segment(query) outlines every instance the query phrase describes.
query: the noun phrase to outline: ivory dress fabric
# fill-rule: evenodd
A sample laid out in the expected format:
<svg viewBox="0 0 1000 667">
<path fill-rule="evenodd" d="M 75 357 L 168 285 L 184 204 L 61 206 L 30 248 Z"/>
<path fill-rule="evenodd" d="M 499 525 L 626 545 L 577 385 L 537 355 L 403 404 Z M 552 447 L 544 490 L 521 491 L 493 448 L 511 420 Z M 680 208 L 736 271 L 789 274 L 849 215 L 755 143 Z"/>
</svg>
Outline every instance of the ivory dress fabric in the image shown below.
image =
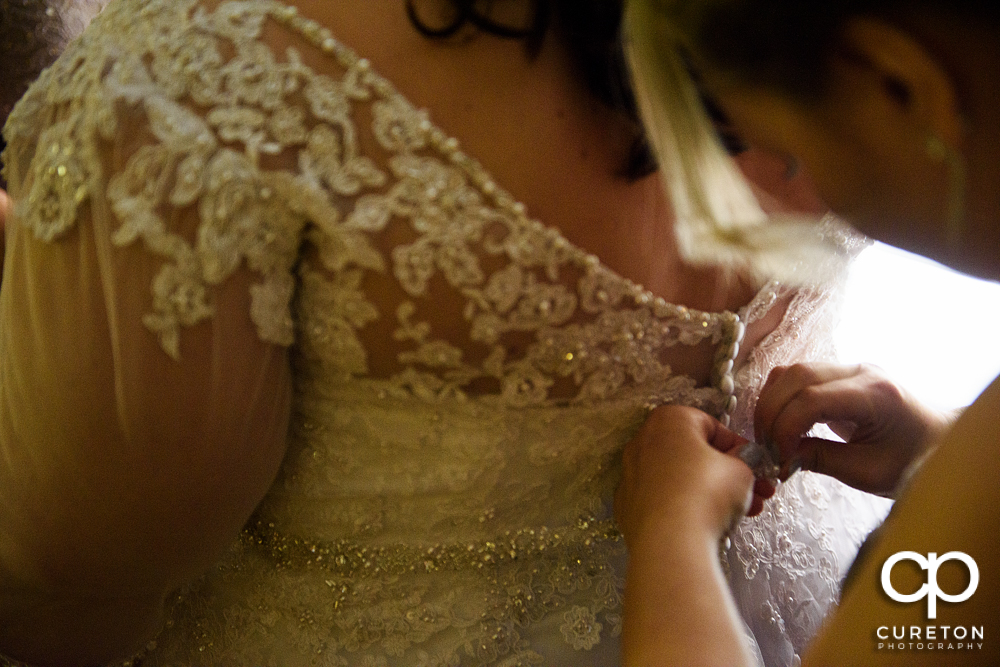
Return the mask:
<svg viewBox="0 0 1000 667">
<path fill-rule="evenodd" d="M 674 403 L 696 406 L 749 432 L 754 398 L 772 365 L 828 354 L 831 294 L 800 290 L 782 324 L 739 370 L 731 366 L 745 325 L 763 316 L 784 290 L 769 284 L 742 313 L 702 313 L 667 303 L 612 272 L 527 213 L 491 176 L 336 35 L 275 0 L 229 0 L 210 10 L 195 0 L 115 0 L 29 92 L 7 125 L 6 174 L 17 206 L 4 295 L 34 314 L 62 311 L 74 327 L 31 327 L 45 318 L 5 323 L 5 408 L 18 417 L 17 428 L 49 428 L 45 410 L 19 405 L 13 386 L 29 377 L 59 377 L 59 337 L 83 338 L 111 330 L 111 344 L 93 381 L 106 383 L 125 432 L 141 418 L 147 364 L 210 364 L 184 356 L 188 330 L 210 323 L 221 355 L 227 345 L 216 296 L 241 270 L 253 273 L 244 302 L 260 340 L 291 348 L 295 384 L 288 452 L 277 480 L 223 563 L 173 598 L 166 625 L 143 665 L 380 666 L 524 665 L 612 667 L 617 664 L 625 549 L 610 519 L 620 452 L 653 405 Z M 761 518 L 740 525 L 727 558 L 735 593 L 765 663 L 790 666 L 837 595 L 837 584 L 861 540 L 886 511 L 883 503 L 821 477 L 802 475 L 784 486 Z M 700 379 L 672 370 L 671 355 L 708 347 L 715 361 Z M 265 29 L 290 32 L 293 47 L 277 53 L 263 37 Z M 307 48 L 328 54 L 322 71 L 303 64 Z M 229 392 L 226 374 L 207 374 L 214 395 Z M 192 437 L 209 428 L 190 418 Z"/>
</svg>

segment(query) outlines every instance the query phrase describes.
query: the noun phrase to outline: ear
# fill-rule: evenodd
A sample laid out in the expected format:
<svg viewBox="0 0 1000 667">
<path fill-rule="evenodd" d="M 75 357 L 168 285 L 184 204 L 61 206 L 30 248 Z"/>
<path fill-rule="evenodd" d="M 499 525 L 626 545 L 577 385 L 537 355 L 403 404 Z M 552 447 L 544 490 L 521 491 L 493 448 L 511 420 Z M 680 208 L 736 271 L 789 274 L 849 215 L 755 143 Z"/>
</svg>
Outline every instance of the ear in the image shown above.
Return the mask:
<svg viewBox="0 0 1000 667">
<path fill-rule="evenodd" d="M 877 78 L 883 102 L 891 106 L 919 133 L 918 141 L 929 135 L 936 136 L 949 145 L 958 148 L 962 140 L 963 122 L 954 79 L 941 61 L 913 34 L 892 24 L 875 19 L 855 18 L 848 22 L 841 37 L 844 50 L 859 60 Z"/>
</svg>

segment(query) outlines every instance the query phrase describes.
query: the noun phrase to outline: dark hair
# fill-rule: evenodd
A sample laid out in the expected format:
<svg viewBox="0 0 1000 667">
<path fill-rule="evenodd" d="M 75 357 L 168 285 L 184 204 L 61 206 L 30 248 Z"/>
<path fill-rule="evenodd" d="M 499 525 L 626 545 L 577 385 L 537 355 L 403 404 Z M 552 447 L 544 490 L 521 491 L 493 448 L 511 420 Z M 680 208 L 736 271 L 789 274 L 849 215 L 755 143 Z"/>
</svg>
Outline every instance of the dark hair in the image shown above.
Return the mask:
<svg viewBox="0 0 1000 667">
<path fill-rule="evenodd" d="M 492 20 L 489 15 L 489 3 L 475 0 L 449 0 L 454 10 L 453 17 L 441 25 L 431 25 L 418 15 L 412 0 L 406 0 L 406 8 L 411 22 L 418 31 L 430 38 L 449 38 L 466 25 L 472 25 L 485 32 L 502 37 L 525 40 L 529 55 L 537 54 L 548 31 L 552 29 L 565 44 L 581 78 L 595 97 L 609 107 L 621 113 L 632 125 L 634 140 L 622 169 L 622 174 L 631 179 L 638 179 L 657 171 L 657 164 L 645 135 L 631 83 L 621 38 L 621 27 L 624 10 L 624 0 L 533 0 L 531 19 L 527 26 L 510 26 Z M 486 12 L 480 9 L 485 4 Z"/>
<path fill-rule="evenodd" d="M 63 3 L 46 0 L 0 0 L 0 125 L 5 120 L 14 104 L 43 70 L 53 62 L 65 46 L 68 39 Z"/>
<path fill-rule="evenodd" d="M 1000 2 L 993 0 L 725 0 L 718 1 L 685 0 L 686 9 L 698 17 L 693 25 L 684 25 L 694 46 L 712 65 L 735 74 L 748 83 L 774 87 L 805 97 L 817 97 L 825 90 L 830 56 L 837 48 L 843 27 L 848 19 L 855 16 L 866 16 L 898 21 L 917 13 L 960 17 L 995 24 L 1000 23 Z M 704 3 L 697 9 L 690 3 Z"/>
<path fill-rule="evenodd" d="M 4 124 L 11 109 L 41 72 L 53 62 L 65 46 L 68 38 L 62 10 L 65 3 L 45 0 L 0 0 L 0 129 Z M 0 154 L 6 146 L 0 134 Z M 5 185 L 0 176 L 0 188 Z"/>
</svg>

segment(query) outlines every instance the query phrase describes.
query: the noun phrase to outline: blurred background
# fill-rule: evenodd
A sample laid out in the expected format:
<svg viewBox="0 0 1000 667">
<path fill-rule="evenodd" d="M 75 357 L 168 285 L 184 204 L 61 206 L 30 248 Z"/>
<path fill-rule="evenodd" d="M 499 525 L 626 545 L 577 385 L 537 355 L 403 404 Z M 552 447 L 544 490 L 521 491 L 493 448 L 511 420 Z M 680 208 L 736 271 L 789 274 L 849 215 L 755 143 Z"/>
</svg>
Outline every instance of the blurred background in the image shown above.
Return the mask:
<svg viewBox="0 0 1000 667">
<path fill-rule="evenodd" d="M 927 404 L 941 409 L 967 406 L 1000 372 L 1000 310 L 1000 284 L 969 278 L 928 260 L 877 242 L 859 256 L 851 271 L 841 324 L 835 334 L 839 357 L 845 363 L 865 361 L 879 365 L 894 379 Z"/>
</svg>

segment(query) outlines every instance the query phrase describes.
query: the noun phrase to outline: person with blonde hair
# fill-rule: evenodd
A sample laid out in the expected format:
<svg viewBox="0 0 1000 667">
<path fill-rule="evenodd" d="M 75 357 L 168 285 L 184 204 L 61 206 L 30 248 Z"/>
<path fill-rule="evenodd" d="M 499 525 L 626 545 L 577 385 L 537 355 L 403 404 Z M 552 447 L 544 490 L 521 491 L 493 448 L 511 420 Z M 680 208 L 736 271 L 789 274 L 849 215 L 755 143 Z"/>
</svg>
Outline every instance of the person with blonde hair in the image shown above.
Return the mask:
<svg viewBox="0 0 1000 667">
<path fill-rule="evenodd" d="M 962 1 L 831 0 L 813 5 L 787 0 L 631 0 L 627 22 L 637 48 L 632 52 L 645 89 L 652 92 L 683 58 L 746 140 L 801 159 L 826 199 L 866 233 L 983 278 L 1000 278 L 1000 124 L 997 120 L 1000 85 L 1000 12 L 995 2 Z M 841 603 L 803 658 L 802 665 L 996 665 L 1000 659 L 995 623 L 1000 596 L 996 550 L 1000 481 L 996 464 L 1000 385 L 996 381 L 944 432 L 929 411 L 870 368 L 800 365 L 773 370 L 756 407 L 755 437 L 774 444 L 786 476 L 801 468 L 831 475 L 860 488 L 898 497 L 894 509 L 853 570 Z M 744 441 L 707 416 L 678 407 L 655 412 L 628 450 L 616 510 L 632 558 L 626 588 L 623 645 L 626 665 L 752 665 L 719 569 L 706 554 L 747 506 L 753 478 L 744 464 L 724 454 L 739 451 Z M 684 590 L 698 590 L 700 606 L 677 613 L 660 603 Z M 845 443 L 805 435 L 815 422 L 837 424 Z M 733 236 L 721 228 L 705 234 L 727 244 Z M 955 319 L 955 341 L 967 340 L 960 314 Z M 940 304 L 913 318 L 937 316 Z M 676 539 L 678 521 L 691 529 Z"/>
<path fill-rule="evenodd" d="M 746 431 L 756 393 L 773 364 L 823 356 L 828 348 L 834 286 L 794 291 L 762 277 L 746 263 L 696 264 L 681 255 L 672 225 L 691 200 L 736 223 L 765 216 L 708 123 L 693 125 L 677 147 L 679 170 L 666 154 L 662 175 L 688 184 L 665 193 L 637 116 L 618 35 L 623 3 L 613 0 L 294 0 L 114 0 L 25 95 L 8 121 L 5 166 L 14 206 L 0 319 L 0 654 L 42 665 L 101 664 L 145 649 L 142 665 L 397 665 L 607 667 L 620 663 L 622 577 L 626 554 L 610 510 L 623 448 L 656 404 L 695 406 Z M 749 628 L 775 664 L 790 664 L 835 596 L 837 578 L 884 507 L 868 496 L 816 479 L 784 486 L 774 507 L 732 542 L 732 581 L 747 603 Z M 787 607 L 782 594 L 789 584 L 810 593 L 811 605 Z M 826 234 L 847 258 L 858 242 L 830 226 Z M 700 106 L 676 110 L 681 123 Z"/>
</svg>

